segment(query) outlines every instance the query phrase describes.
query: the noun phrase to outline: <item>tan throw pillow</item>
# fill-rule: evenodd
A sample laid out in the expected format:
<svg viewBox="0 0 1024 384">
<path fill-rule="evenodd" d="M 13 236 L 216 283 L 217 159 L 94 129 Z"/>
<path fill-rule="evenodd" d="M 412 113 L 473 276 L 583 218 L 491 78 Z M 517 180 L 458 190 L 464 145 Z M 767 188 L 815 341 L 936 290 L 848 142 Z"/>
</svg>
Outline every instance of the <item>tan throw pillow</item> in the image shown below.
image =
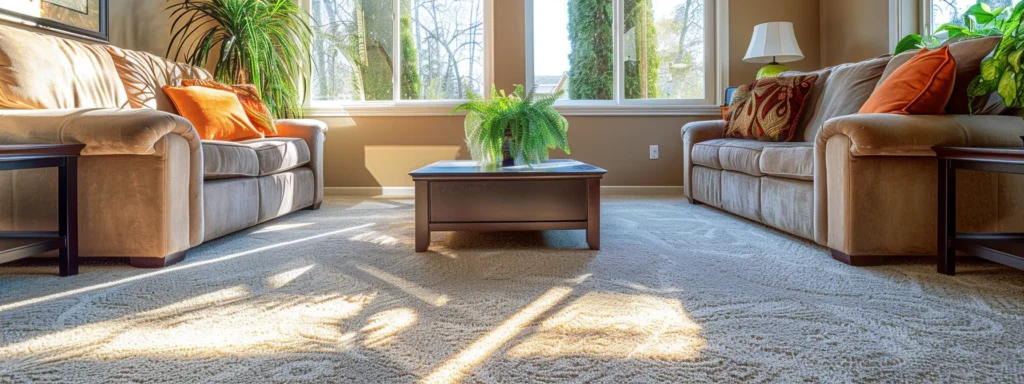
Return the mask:
<svg viewBox="0 0 1024 384">
<path fill-rule="evenodd" d="M 758 79 L 749 85 L 740 87 L 735 92 L 727 121 L 725 137 L 734 138 L 756 139 L 760 141 L 787 142 L 793 139 L 804 105 L 810 94 L 818 75 L 811 74 Z"/>
</svg>

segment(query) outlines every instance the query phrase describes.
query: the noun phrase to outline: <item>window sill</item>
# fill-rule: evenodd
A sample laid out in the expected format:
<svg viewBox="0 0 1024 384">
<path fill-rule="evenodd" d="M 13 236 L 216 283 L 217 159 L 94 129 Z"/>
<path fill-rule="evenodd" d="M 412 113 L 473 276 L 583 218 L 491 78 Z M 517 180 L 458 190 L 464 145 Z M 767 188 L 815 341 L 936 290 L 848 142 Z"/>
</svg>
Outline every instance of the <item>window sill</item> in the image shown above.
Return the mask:
<svg viewBox="0 0 1024 384">
<path fill-rule="evenodd" d="M 556 106 L 555 109 L 564 116 L 716 116 L 721 117 L 721 108 L 716 105 L 607 105 L 596 106 L 576 105 Z M 406 116 L 410 117 L 425 116 L 452 116 L 451 111 L 461 102 L 454 102 L 427 106 L 409 106 L 379 105 L 369 106 L 309 107 L 304 109 L 305 117 L 381 117 Z M 465 115 L 461 112 L 454 115 Z"/>
</svg>

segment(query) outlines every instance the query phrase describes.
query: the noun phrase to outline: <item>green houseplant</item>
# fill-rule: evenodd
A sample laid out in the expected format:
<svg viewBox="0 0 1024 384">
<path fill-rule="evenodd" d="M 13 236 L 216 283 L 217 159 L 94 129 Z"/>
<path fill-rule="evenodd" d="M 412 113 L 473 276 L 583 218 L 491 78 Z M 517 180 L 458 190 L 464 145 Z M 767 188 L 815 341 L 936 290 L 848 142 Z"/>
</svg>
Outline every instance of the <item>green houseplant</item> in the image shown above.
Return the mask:
<svg viewBox="0 0 1024 384">
<path fill-rule="evenodd" d="M 491 99 L 485 100 L 475 94 L 469 92 L 469 101 L 455 108 L 452 113 L 463 111 L 467 112 L 465 123 L 466 142 L 472 158 L 483 164 L 508 166 L 515 164 L 534 164 L 548 160 L 549 149 L 560 149 L 570 154 L 567 136 L 568 122 L 551 105 L 563 95 L 564 91 L 538 98 L 533 91 L 523 97 L 524 89 L 523 85 L 517 85 L 515 90 L 510 96 L 492 86 Z"/>
<path fill-rule="evenodd" d="M 225 83 L 252 84 L 259 90 L 261 98 L 276 117 L 300 117 L 304 90 L 309 85 L 310 53 L 312 33 L 306 12 L 293 0 L 180 0 L 167 8 L 172 14 L 171 40 L 167 52 L 168 57 L 176 58 L 183 54 L 188 63 L 205 67 L 212 53 L 217 55 L 214 71 L 215 80 Z"/>
<path fill-rule="evenodd" d="M 990 55 L 981 62 L 981 74 L 972 80 L 967 91 L 971 106 L 975 98 L 987 95 L 996 91 L 1008 108 L 1020 108 L 1024 106 L 1024 52 L 1024 1 L 1015 7 L 1005 23 L 1006 29 L 999 44 Z"/>
<path fill-rule="evenodd" d="M 1001 35 L 1015 27 L 1012 23 L 1013 17 L 1007 6 L 994 9 L 983 3 L 978 3 L 967 9 L 963 15 L 963 25 L 948 23 L 940 25 L 931 36 L 924 36 L 917 34 L 909 34 L 899 41 L 894 51 L 893 55 L 908 51 L 923 48 L 935 48 L 958 41 L 970 39 Z M 945 39 L 940 39 L 933 35 L 945 32 Z"/>
</svg>

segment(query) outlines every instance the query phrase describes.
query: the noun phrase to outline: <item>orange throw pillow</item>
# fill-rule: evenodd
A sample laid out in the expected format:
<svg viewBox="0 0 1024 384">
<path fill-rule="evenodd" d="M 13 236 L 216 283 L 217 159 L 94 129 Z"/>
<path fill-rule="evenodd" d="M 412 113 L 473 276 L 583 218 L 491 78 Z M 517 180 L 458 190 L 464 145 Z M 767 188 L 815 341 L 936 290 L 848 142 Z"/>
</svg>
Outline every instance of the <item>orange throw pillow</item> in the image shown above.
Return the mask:
<svg viewBox="0 0 1024 384">
<path fill-rule="evenodd" d="M 923 49 L 912 58 L 897 69 L 876 88 L 858 113 L 885 113 L 919 115 L 929 115 L 944 114 L 945 107 L 951 96 L 955 82 L 956 63 L 947 46 L 931 51 Z"/>
<path fill-rule="evenodd" d="M 163 86 L 163 90 L 171 100 L 177 109 L 179 114 L 191 122 L 197 131 L 201 139 L 208 140 L 237 141 L 264 137 L 251 123 L 235 93 L 223 90 L 196 86 L 188 87 L 179 87 Z"/>
<path fill-rule="evenodd" d="M 274 119 L 269 109 L 264 102 L 260 99 L 258 91 L 255 86 L 247 84 L 230 86 L 210 80 L 190 79 L 186 79 L 181 81 L 183 86 L 200 86 L 204 87 L 224 90 L 234 92 L 238 98 L 250 121 L 256 129 L 266 136 L 277 136 L 278 132 L 274 123 Z"/>
</svg>

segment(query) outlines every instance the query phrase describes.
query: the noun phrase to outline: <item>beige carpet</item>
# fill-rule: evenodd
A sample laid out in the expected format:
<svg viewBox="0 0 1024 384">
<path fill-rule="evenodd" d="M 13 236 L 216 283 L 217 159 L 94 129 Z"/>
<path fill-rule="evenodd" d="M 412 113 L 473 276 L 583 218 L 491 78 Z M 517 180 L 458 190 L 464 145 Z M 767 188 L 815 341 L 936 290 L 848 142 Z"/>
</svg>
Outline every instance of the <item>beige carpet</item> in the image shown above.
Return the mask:
<svg viewBox="0 0 1024 384">
<path fill-rule="evenodd" d="M 413 253 L 413 207 L 410 199 L 331 199 L 318 211 L 305 211 L 195 248 L 183 264 L 159 270 L 142 270 L 115 263 L 87 263 L 76 278 L 55 278 L 55 264 L 28 263 L 0 266 L 0 382 L 607 382 L 1024 382 L 1024 272 L 984 263 L 961 263 L 959 277 L 939 276 L 931 263 L 908 263 L 871 268 L 853 268 L 832 260 L 822 248 L 724 213 L 675 198 L 607 198 L 603 206 L 603 251 L 588 251 L 582 231 L 476 234 L 435 234 L 431 253 Z"/>
</svg>

